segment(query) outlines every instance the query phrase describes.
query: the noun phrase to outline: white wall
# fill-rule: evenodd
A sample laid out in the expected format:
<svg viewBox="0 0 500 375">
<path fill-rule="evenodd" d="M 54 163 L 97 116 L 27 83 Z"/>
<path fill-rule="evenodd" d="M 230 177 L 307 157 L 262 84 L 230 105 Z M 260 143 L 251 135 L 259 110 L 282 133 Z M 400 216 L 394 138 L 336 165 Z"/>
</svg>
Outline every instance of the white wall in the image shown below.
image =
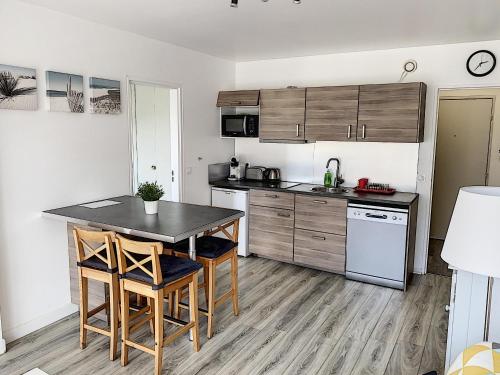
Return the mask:
<svg viewBox="0 0 500 375">
<path fill-rule="evenodd" d="M 425 141 L 420 145 L 372 144 L 341 144 L 337 142 L 327 142 L 319 146 L 315 154 L 302 145 L 273 146 L 255 143 L 249 148 L 246 140 L 236 142 L 236 152 L 244 154 L 245 158 L 260 160 L 269 164 L 278 159 L 278 166 L 283 166 L 290 177 L 317 180 L 327 156 L 340 156 L 345 167 L 343 173 L 351 184 L 357 178 L 366 175 L 375 179 L 393 184 L 406 191 L 416 191 L 421 194 L 420 199 L 415 267 L 416 272 L 423 272 L 426 264 L 432 178 L 434 154 L 437 93 L 439 88 L 482 86 L 500 86 L 500 67 L 489 76 L 484 78 L 474 78 L 467 73 L 465 66 L 468 56 L 474 51 L 480 49 L 490 49 L 500 57 L 500 41 L 485 42 L 340 54 L 236 63 L 236 86 L 241 89 L 286 87 L 290 85 L 301 86 L 341 85 L 397 82 L 400 77 L 403 63 L 409 59 L 415 59 L 418 63 L 418 70 L 404 81 L 422 81 L 428 84 Z M 314 164 L 314 175 L 310 170 Z"/>
<path fill-rule="evenodd" d="M 234 63 L 96 24 L 12 0 L 1 0 L 0 12 L 3 16 L 0 37 L 0 63 L 37 68 L 39 93 L 39 110 L 35 112 L 1 110 L 0 115 L 0 303 L 2 309 L 2 322 L 5 338 L 10 341 L 76 310 L 70 303 L 66 228 L 64 224 L 39 217 L 42 210 L 123 194 L 130 193 L 129 125 L 127 119 L 126 77 L 144 80 L 178 83 L 183 87 L 183 130 L 184 164 L 192 171 L 184 176 L 186 202 L 209 203 L 207 164 L 227 160 L 234 150 L 233 141 L 218 138 L 216 99 L 218 90 L 234 87 Z M 89 114 L 53 113 L 45 111 L 42 95 L 45 89 L 44 70 L 84 74 L 87 86 L 90 75 L 121 80 L 123 106 L 121 116 Z"/>
</svg>

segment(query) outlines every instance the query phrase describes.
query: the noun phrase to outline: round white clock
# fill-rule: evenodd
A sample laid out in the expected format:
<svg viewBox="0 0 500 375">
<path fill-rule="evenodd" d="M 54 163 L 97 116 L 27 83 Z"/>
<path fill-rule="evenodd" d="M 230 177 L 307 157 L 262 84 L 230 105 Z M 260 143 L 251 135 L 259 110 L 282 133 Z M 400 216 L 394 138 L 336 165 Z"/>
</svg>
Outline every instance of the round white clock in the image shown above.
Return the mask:
<svg viewBox="0 0 500 375">
<path fill-rule="evenodd" d="M 470 74 L 476 77 L 482 77 L 486 76 L 492 72 L 495 68 L 496 64 L 496 58 L 494 54 L 490 51 L 486 50 L 480 50 L 475 52 L 468 58 L 467 63 L 467 69 Z"/>
</svg>

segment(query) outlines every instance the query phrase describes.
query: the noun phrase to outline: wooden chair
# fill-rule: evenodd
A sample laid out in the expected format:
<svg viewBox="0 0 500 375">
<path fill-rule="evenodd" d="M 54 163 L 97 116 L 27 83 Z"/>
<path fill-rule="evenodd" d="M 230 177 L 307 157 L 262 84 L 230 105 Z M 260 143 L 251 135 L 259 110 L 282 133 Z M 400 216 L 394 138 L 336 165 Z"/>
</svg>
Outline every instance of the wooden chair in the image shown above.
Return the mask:
<svg viewBox="0 0 500 375">
<path fill-rule="evenodd" d="M 117 349 L 119 317 L 119 287 L 118 272 L 114 247 L 113 244 L 115 236 L 115 232 L 90 231 L 77 228 L 73 228 L 73 232 L 77 255 L 78 274 L 80 293 L 80 348 L 83 349 L 87 346 L 87 331 L 89 330 L 110 337 L 110 361 L 116 358 Z M 88 279 L 96 280 L 109 285 L 109 299 L 99 306 L 88 312 Z M 109 331 L 89 324 L 87 319 L 105 309 L 108 313 Z"/>
<path fill-rule="evenodd" d="M 214 323 L 214 315 L 216 307 L 231 298 L 234 316 L 239 314 L 238 297 L 238 260 L 237 256 L 238 250 L 239 218 L 229 223 L 220 226 L 210 231 L 206 231 L 203 236 L 196 239 L 196 249 L 197 255 L 196 260 L 203 265 L 205 295 L 208 310 L 206 312 L 202 310 L 200 311 L 208 317 L 207 338 L 213 337 Z M 227 261 L 231 261 L 231 289 L 222 294 L 217 300 L 216 297 L 216 267 Z M 189 244 L 188 241 L 182 241 L 173 245 L 174 254 L 179 257 L 188 257 Z M 184 289 L 180 289 L 176 291 L 175 304 L 176 316 L 179 317 L 181 308 L 187 308 L 187 305 L 181 302 L 185 295 Z M 215 233 L 223 233 L 226 238 L 214 237 Z M 227 230 L 232 226 L 232 234 Z"/>
<path fill-rule="evenodd" d="M 132 347 L 153 355 L 155 359 L 155 374 L 161 374 L 162 366 L 163 347 L 169 344 L 192 328 L 194 351 L 200 351 L 198 324 L 198 272 L 203 266 L 188 259 L 181 259 L 174 256 L 163 254 L 163 244 L 159 242 L 140 242 L 127 239 L 117 234 L 116 239 L 118 255 L 118 265 L 120 277 L 122 340 L 121 363 L 125 367 L 128 363 L 128 348 Z M 190 321 L 186 322 L 164 315 L 164 297 L 178 289 L 189 286 L 190 314 Z M 151 348 L 131 340 L 129 335 L 145 323 L 154 320 L 154 327 L 155 347 Z M 131 293 L 146 297 L 153 310 L 144 315 L 136 312 L 131 315 L 129 302 Z M 168 336 L 164 337 L 164 319 L 168 322 L 182 327 Z"/>
</svg>

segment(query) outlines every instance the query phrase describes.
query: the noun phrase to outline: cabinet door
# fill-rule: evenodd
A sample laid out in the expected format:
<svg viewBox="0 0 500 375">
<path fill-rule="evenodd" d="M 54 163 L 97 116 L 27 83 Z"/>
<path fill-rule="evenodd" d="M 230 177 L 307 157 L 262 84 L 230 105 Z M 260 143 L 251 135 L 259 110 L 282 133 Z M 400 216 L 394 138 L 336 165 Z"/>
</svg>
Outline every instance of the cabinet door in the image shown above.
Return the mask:
<svg viewBox="0 0 500 375">
<path fill-rule="evenodd" d="M 259 133 L 262 140 L 304 141 L 305 100 L 305 88 L 298 89 L 261 90 L 260 97 L 260 126 Z"/>
<path fill-rule="evenodd" d="M 217 103 L 217 107 L 232 106 L 256 106 L 259 104 L 259 100 L 260 90 L 240 90 L 238 91 L 223 91 L 219 92 Z"/>
<path fill-rule="evenodd" d="M 360 86 L 357 141 L 414 143 L 423 141 L 423 130 L 425 114 L 425 100 L 426 86 L 422 83 L 402 83 L 400 84 L 368 85 Z"/>
<path fill-rule="evenodd" d="M 294 194 L 292 193 L 275 192 L 275 191 L 260 190 L 252 189 L 250 192 L 250 204 L 258 206 L 272 207 L 277 208 L 293 210 L 294 208 Z"/>
<path fill-rule="evenodd" d="M 297 194 L 295 200 L 295 227 L 302 229 L 335 234 L 346 236 L 347 210 L 347 199 L 330 198 Z"/>
<path fill-rule="evenodd" d="M 314 141 L 356 141 L 356 137 L 358 116 L 358 104 L 359 86 L 342 86 L 338 87 L 319 87 L 306 89 L 306 109 L 305 136 L 307 140 Z"/>
<path fill-rule="evenodd" d="M 294 241 L 294 262 L 320 269 L 340 273 L 345 273 L 345 259 L 346 237 L 332 234 L 296 229 Z"/>
<path fill-rule="evenodd" d="M 251 205 L 249 219 L 249 248 L 251 253 L 278 260 L 289 262 L 293 262 L 293 252 L 294 212 L 290 210 L 286 210 L 266 207 L 255 206 Z"/>
</svg>

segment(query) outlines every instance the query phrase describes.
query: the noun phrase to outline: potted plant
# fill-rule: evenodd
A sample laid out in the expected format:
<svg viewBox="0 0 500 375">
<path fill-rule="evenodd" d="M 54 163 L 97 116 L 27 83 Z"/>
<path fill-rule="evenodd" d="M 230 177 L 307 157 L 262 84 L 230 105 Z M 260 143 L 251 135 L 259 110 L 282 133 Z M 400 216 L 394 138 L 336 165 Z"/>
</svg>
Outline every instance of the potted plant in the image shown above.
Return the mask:
<svg viewBox="0 0 500 375">
<path fill-rule="evenodd" d="M 136 196 L 143 198 L 146 214 L 158 214 L 159 199 L 164 195 L 164 191 L 162 186 L 157 184 L 157 182 L 152 183 L 150 182 L 145 182 L 140 184 Z"/>
</svg>

